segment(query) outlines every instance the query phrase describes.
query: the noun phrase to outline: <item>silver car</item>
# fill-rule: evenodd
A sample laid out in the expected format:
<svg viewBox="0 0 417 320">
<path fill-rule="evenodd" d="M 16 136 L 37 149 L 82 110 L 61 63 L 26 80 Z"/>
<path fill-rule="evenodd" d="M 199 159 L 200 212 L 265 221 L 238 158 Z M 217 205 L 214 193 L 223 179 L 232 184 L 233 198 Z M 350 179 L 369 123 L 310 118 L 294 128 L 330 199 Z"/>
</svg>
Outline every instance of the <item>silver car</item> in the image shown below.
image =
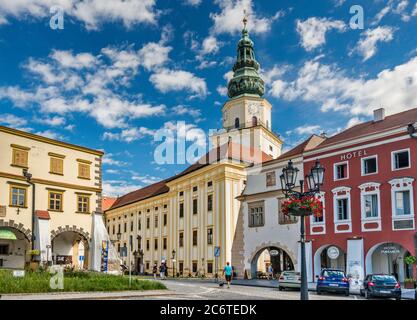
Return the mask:
<svg viewBox="0 0 417 320">
<path fill-rule="evenodd" d="M 301 276 L 300 272 L 292 271 L 286 271 L 282 272 L 279 278 L 279 284 L 278 288 L 280 292 L 281 291 L 286 288 L 293 288 L 300 289 L 301 285 Z"/>
</svg>

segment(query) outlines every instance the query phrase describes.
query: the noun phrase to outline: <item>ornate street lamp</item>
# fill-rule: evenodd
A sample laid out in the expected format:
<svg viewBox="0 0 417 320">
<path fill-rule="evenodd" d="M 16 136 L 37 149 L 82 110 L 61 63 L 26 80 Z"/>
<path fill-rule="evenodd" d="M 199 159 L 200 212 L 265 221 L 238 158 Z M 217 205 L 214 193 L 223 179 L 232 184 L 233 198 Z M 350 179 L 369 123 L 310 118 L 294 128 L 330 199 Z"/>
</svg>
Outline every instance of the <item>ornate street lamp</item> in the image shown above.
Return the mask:
<svg viewBox="0 0 417 320">
<path fill-rule="evenodd" d="M 286 198 L 291 197 L 297 199 L 301 199 L 307 196 L 311 196 L 313 197 L 320 192 L 320 187 L 323 183 L 324 179 L 324 167 L 320 165 L 319 161 L 317 160 L 314 167 L 312 167 L 309 174 L 307 174 L 305 178 L 307 183 L 308 190 L 304 192 L 304 180 L 299 180 L 300 187 L 300 191 L 293 190 L 296 186 L 297 175 L 299 170 L 293 166 L 291 159 L 286 167 L 282 169 L 282 174 L 280 177 L 282 190 Z M 308 210 L 289 211 L 291 215 L 300 217 L 300 236 L 301 258 L 301 287 L 300 294 L 301 300 L 308 300 L 308 295 L 307 272 L 306 265 L 305 242 L 305 217 L 310 215 L 313 213 Z"/>
<path fill-rule="evenodd" d="M 28 172 L 28 168 L 24 168 L 22 171 L 23 176 L 26 180 L 32 187 L 32 204 L 31 231 L 31 235 L 32 233 L 31 240 L 31 247 L 32 251 L 35 250 L 35 243 L 36 237 L 34 228 L 35 224 L 35 193 L 36 195 L 35 189 L 35 185 L 33 181 L 32 180 L 32 174 Z M 31 255 L 31 261 L 34 261 L 34 255 Z"/>
</svg>

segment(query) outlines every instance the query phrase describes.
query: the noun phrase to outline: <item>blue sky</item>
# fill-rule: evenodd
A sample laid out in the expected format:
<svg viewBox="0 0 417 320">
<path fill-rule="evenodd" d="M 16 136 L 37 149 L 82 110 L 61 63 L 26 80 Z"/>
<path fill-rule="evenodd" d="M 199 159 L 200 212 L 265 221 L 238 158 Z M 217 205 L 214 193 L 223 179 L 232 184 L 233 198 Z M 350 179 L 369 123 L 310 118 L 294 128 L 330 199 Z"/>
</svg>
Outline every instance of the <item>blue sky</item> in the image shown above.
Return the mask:
<svg viewBox="0 0 417 320">
<path fill-rule="evenodd" d="M 221 127 L 221 106 L 227 99 L 225 88 L 233 63 L 242 25 L 243 9 L 248 12 L 250 37 L 254 40 L 257 59 L 260 63 L 266 86 L 266 97 L 273 106 L 272 129 L 284 138 L 286 150 L 311 134 L 324 131 L 329 135 L 370 118 L 373 109 L 385 106 L 388 115 L 417 106 L 417 42 L 414 34 L 417 29 L 417 6 L 415 0 L 368 0 L 364 1 L 334 0 L 312 1 L 268 0 L 135 0 L 89 1 L 69 0 L 1 0 L 0 5 L 0 124 L 105 151 L 104 188 L 106 194 L 118 195 L 170 176 L 185 168 L 187 164 L 159 165 L 154 162 L 154 133 L 161 128 L 176 133 L 176 121 L 184 121 L 188 142 L 204 143 L 204 133 Z M 349 9 L 354 5 L 361 5 L 364 11 L 364 29 L 351 29 Z M 50 7 L 58 4 L 64 10 L 64 29 L 50 29 Z"/>
</svg>

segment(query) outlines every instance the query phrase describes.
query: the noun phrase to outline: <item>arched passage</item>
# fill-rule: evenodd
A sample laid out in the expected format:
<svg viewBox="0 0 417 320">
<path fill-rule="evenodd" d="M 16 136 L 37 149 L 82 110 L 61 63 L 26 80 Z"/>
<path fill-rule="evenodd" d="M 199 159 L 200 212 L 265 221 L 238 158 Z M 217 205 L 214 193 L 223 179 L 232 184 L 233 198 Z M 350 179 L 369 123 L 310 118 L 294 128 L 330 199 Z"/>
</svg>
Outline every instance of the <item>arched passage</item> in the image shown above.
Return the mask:
<svg viewBox="0 0 417 320">
<path fill-rule="evenodd" d="M 395 276 L 399 282 L 404 282 L 404 278 L 412 277 L 413 272 L 411 268 L 404 263 L 404 258 L 408 255 L 410 255 L 409 251 L 401 245 L 397 243 L 389 242 L 383 242 L 375 245 L 369 249 L 367 253 L 365 258 L 365 262 L 366 274 L 379 273 L 387 274 L 391 274 Z"/>
<path fill-rule="evenodd" d="M 257 251 L 253 256 L 251 260 L 251 278 L 258 278 L 262 274 L 266 273 L 269 265 L 272 264 L 274 274 L 279 274 L 283 271 L 288 270 L 294 270 L 295 261 L 287 251 L 279 247 L 275 246 L 271 246 L 267 247 L 264 247 Z"/>
<path fill-rule="evenodd" d="M 60 232 L 54 232 L 51 243 L 52 245 L 52 259 L 54 264 L 70 266 L 76 269 L 88 269 L 89 246 L 89 239 L 86 233 L 79 230 L 75 228 L 71 230 L 63 230 Z"/>
<path fill-rule="evenodd" d="M 314 276 L 320 275 L 321 270 L 324 268 L 329 268 L 338 269 L 346 271 L 346 255 L 345 251 L 338 246 L 329 244 L 320 247 L 315 251 L 314 256 Z M 332 254 L 329 254 L 329 247 L 332 252 Z M 338 254 L 336 258 L 336 256 L 338 250 Z M 336 248 L 337 250 L 333 249 Z"/>
<path fill-rule="evenodd" d="M 30 243 L 30 239 L 27 234 L 16 228 L 12 227 L 6 227 L 2 226 L 4 227 L 0 227 L 0 268 L 20 269 L 24 269 L 26 262 L 30 261 L 30 256 L 27 255 L 27 251 L 31 249 Z"/>
</svg>

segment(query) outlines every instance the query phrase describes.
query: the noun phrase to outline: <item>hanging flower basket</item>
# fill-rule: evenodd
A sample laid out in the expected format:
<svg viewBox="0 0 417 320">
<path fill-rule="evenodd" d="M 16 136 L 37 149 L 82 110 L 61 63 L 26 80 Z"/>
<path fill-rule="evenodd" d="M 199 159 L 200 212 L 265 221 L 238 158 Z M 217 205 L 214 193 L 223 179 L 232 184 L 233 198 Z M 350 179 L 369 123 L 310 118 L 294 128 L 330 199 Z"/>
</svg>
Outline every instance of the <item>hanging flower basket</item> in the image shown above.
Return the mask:
<svg viewBox="0 0 417 320">
<path fill-rule="evenodd" d="M 306 196 L 300 199 L 294 198 L 290 198 L 282 203 L 282 212 L 287 215 L 300 216 L 314 215 L 316 218 L 322 216 L 323 212 L 323 206 L 321 201 L 314 197 L 310 196 Z"/>
</svg>

